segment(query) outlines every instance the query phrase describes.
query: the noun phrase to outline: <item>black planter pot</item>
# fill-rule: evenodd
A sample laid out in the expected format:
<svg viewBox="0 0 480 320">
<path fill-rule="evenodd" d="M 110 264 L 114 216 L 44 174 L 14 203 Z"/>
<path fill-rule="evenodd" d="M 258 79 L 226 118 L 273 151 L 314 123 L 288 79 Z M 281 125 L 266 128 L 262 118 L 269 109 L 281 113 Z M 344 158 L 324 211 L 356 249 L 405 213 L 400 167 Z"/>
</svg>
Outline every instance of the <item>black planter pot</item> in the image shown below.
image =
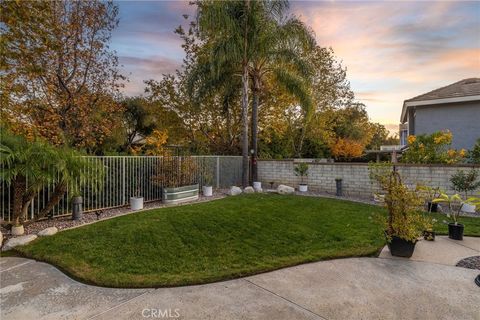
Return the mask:
<svg viewBox="0 0 480 320">
<path fill-rule="evenodd" d="M 464 226 L 463 224 L 458 224 L 450 223 L 448 224 L 449 238 L 456 240 L 463 240 Z"/>
<path fill-rule="evenodd" d="M 408 241 L 398 237 L 394 236 L 393 235 L 391 241 L 387 243 L 387 245 L 392 255 L 393 256 L 404 257 L 408 257 L 408 258 L 412 256 L 415 248 L 415 242 Z"/>
<path fill-rule="evenodd" d="M 438 203 L 427 202 L 427 211 L 430 212 L 438 212 Z"/>
<path fill-rule="evenodd" d="M 435 231 L 425 231 L 427 230 L 423 231 L 423 234 L 424 240 L 430 241 L 434 241 L 435 239 L 435 235 L 436 235 Z"/>
</svg>

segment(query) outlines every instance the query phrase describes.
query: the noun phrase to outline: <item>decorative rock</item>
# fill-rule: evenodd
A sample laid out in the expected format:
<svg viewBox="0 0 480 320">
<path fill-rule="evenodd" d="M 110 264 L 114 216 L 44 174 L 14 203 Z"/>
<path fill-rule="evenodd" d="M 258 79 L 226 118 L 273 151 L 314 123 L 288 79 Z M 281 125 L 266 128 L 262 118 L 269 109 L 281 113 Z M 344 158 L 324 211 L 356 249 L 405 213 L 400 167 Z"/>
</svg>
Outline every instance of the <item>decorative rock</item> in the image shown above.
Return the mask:
<svg viewBox="0 0 480 320">
<path fill-rule="evenodd" d="M 6 251 L 18 246 L 22 246 L 27 244 L 36 239 L 37 239 L 37 235 L 27 235 L 18 237 L 12 238 L 10 238 L 5 244 L 2 249 L 2 251 Z"/>
<path fill-rule="evenodd" d="M 38 236 L 50 236 L 56 234 L 58 231 L 59 230 L 55 227 L 50 227 L 45 229 L 44 229 L 38 233 Z"/>
<path fill-rule="evenodd" d="M 256 191 L 255 192 L 259 193 L 263 193 L 263 189 L 262 188 L 258 188 L 254 190 Z"/>
<path fill-rule="evenodd" d="M 255 189 L 254 191 L 253 187 L 249 186 L 245 188 L 243 192 L 247 194 L 255 193 Z"/>
<path fill-rule="evenodd" d="M 232 186 L 230 190 L 229 194 L 233 196 L 241 194 L 242 192 L 241 188 L 234 186 Z"/>
<path fill-rule="evenodd" d="M 277 188 L 277 192 L 280 194 L 294 194 L 295 190 L 294 188 L 286 185 L 279 185 Z"/>
</svg>

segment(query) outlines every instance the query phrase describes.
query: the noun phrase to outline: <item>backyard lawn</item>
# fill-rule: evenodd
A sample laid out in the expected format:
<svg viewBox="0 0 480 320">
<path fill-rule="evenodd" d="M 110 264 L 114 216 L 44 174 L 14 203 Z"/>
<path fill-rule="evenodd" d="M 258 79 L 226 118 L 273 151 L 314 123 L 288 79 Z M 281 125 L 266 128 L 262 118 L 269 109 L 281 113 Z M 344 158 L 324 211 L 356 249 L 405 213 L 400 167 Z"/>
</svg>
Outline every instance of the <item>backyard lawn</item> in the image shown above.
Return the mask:
<svg viewBox="0 0 480 320">
<path fill-rule="evenodd" d="M 383 209 L 369 205 L 332 199 L 268 194 L 255 194 L 227 198 L 210 202 L 147 211 L 120 217 L 59 233 L 53 236 L 40 239 L 30 245 L 17 248 L 24 255 L 52 263 L 76 278 L 92 284 L 115 287 L 157 287 L 204 283 L 254 274 L 296 264 L 326 259 L 355 256 L 375 255 L 385 243 L 381 226 L 370 217 L 375 213 L 382 213 Z M 470 218 L 471 222 L 466 221 L 465 234 L 480 234 L 480 219 Z M 440 222 L 446 217 L 438 216 Z M 442 225 L 440 231 L 447 231 Z"/>
</svg>

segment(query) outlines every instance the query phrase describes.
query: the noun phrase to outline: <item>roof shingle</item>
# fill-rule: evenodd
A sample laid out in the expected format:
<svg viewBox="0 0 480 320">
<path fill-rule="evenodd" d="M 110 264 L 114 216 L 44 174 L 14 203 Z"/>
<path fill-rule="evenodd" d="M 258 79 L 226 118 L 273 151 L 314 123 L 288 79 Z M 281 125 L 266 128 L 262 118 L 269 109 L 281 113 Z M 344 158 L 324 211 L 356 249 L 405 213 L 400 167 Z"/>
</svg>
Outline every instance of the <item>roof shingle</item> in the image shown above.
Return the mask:
<svg viewBox="0 0 480 320">
<path fill-rule="evenodd" d="M 439 99 L 460 97 L 476 95 L 480 95 L 480 78 L 468 78 L 443 87 L 415 97 L 404 101 L 406 102 L 417 101 L 432 100 Z"/>
</svg>

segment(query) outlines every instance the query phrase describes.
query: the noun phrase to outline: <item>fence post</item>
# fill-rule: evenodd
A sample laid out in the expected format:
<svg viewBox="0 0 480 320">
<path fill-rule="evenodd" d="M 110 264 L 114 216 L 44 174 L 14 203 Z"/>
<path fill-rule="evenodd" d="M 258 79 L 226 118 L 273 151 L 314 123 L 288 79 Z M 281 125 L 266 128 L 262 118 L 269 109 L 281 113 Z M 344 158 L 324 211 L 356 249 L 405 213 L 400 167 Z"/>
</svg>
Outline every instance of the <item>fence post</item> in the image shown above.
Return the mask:
<svg viewBox="0 0 480 320">
<path fill-rule="evenodd" d="M 216 186 L 218 190 L 220 187 L 220 158 L 218 155 L 216 158 Z"/>
<path fill-rule="evenodd" d="M 125 164 L 125 157 L 122 157 L 122 205 L 125 205 L 125 182 L 126 184 L 125 177 L 125 173 L 126 169 Z"/>
</svg>

